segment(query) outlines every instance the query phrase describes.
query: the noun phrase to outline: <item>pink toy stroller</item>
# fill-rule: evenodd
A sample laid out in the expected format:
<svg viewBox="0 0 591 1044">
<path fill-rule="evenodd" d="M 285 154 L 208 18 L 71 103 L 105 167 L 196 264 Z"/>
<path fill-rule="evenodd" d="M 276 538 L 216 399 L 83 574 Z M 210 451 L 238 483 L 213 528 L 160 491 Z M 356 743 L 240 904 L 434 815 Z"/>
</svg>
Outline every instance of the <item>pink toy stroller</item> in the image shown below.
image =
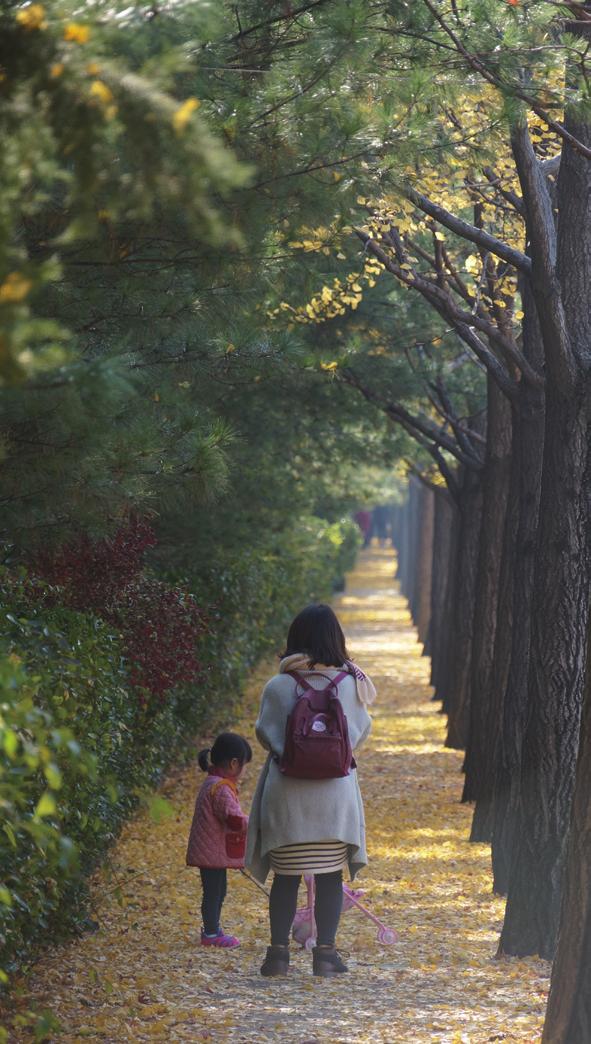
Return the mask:
<svg viewBox="0 0 591 1044">
<path fill-rule="evenodd" d="M 316 945 L 316 927 L 314 913 L 315 885 L 313 876 L 305 875 L 304 879 L 307 887 L 307 905 L 296 912 L 292 930 L 293 938 L 302 946 L 309 950 Z M 363 895 L 363 891 L 350 889 L 343 883 L 343 911 L 355 907 L 361 910 L 372 922 L 378 926 L 377 939 L 380 943 L 390 945 L 395 944 L 398 940 L 398 933 L 393 929 L 387 927 L 359 902 L 359 898 Z"/>
</svg>

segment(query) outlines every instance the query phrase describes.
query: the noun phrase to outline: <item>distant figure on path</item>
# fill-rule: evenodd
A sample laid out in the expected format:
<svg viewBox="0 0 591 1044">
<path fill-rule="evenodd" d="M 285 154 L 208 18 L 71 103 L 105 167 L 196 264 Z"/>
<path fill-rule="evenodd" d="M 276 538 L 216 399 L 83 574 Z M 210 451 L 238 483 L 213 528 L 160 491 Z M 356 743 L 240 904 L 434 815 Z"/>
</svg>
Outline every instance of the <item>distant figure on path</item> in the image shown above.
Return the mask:
<svg viewBox="0 0 591 1044">
<path fill-rule="evenodd" d="M 363 547 L 367 548 L 370 544 L 372 532 L 372 517 L 371 512 L 363 509 L 358 511 L 357 511 L 353 517 L 359 528 L 363 537 Z"/>
<path fill-rule="evenodd" d="M 246 864 L 257 879 L 264 883 L 271 868 L 274 872 L 269 904 L 271 941 L 260 973 L 265 976 L 286 975 L 289 963 L 289 937 L 297 906 L 298 890 L 302 874 L 315 875 L 317 944 L 313 951 L 313 973 L 324 977 L 347 971 L 334 943 L 343 903 L 342 870 L 347 865 L 352 878 L 367 863 L 363 806 L 352 754 L 370 733 L 371 721 L 367 708 L 375 698 L 375 689 L 369 678 L 348 659 L 344 636 L 337 617 L 328 605 L 310 605 L 297 615 L 289 629 L 286 648 L 277 674 L 265 686 L 256 727 L 256 737 L 269 754 L 256 788 L 249 823 Z"/>
<path fill-rule="evenodd" d="M 251 761 L 252 751 L 248 742 L 238 734 L 228 732 L 219 734 L 212 747 L 201 751 L 198 757 L 199 767 L 208 774 L 198 793 L 189 839 L 186 858 L 187 865 L 200 868 L 203 893 L 201 909 L 203 922 L 200 945 L 232 949 L 240 944 L 235 936 L 225 934 L 220 924 L 221 909 L 226 895 L 228 868 L 243 869 L 248 818 L 242 812 L 238 796 L 237 784 L 246 763 Z"/>
<path fill-rule="evenodd" d="M 387 505 L 378 505 L 373 509 L 372 516 L 372 534 L 377 536 L 380 547 L 384 547 L 388 536 L 388 531 L 390 520 L 390 507 Z"/>
</svg>

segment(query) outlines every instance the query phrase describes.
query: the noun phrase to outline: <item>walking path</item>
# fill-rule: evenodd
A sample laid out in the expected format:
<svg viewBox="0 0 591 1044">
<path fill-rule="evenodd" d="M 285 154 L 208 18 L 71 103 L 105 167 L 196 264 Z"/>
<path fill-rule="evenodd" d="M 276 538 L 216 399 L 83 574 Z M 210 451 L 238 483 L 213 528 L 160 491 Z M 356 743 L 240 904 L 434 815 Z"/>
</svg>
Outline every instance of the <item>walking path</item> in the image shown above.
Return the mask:
<svg viewBox="0 0 591 1044">
<path fill-rule="evenodd" d="M 337 980 L 318 980 L 311 976 L 311 955 L 296 949 L 289 979 L 263 980 L 257 972 L 267 941 L 266 898 L 239 874 L 231 874 L 223 923 L 243 941 L 238 951 L 202 951 L 198 945 L 200 897 L 197 872 L 184 868 L 183 863 L 197 780 L 194 768 L 175 774 L 163 789 L 176 814 L 155 824 L 145 815 L 127 826 L 111 860 L 121 887 L 103 875 L 96 881 L 96 914 L 101 930 L 45 955 L 18 1003 L 53 1009 L 64 1029 L 50 1039 L 69 1042 L 94 1041 L 288 1042 L 292 1044 L 342 1044 L 356 1042 L 475 1044 L 540 1040 L 549 965 L 539 961 L 493 960 L 504 905 L 491 895 L 488 847 L 467 843 L 471 809 L 461 805 L 461 754 L 443 749 L 444 723 L 430 697 L 427 659 L 423 657 L 404 602 L 394 586 L 392 552 L 374 549 L 364 552 L 335 606 L 346 630 L 352 655 L 373 677 L 379 694 L 372 736 L 361 754 L 359 772 L 366 805 L 370 867 L 358 880 L 373 911 L 401 934 L 398 946 L 379 945 L 374 927 L 358 910 L 345 913 L 339 939 L 341 949 L 350 953 L 350 973 Z M 268 665 L 254 674 L 246 697 L 243 730 L 251 736 L 262 681 L 269 673 Z M 244 788 L 243 806 L 247 806 L 262 757 L 258 752 Z M 32 1038 L 21 1030 L 9 1039 L 26 1042 Z"/>
</svg>

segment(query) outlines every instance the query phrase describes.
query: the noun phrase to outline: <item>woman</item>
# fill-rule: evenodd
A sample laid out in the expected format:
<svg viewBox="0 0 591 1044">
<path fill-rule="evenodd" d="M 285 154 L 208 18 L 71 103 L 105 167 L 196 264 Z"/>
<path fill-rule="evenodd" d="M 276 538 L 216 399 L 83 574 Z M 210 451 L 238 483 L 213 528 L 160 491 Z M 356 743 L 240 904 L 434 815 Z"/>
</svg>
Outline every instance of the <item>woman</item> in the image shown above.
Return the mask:
<svg viewBox="0 0 591 1044">
<path fill-rule="evenodd" d="M 315 689 L 325 689 L 329 680 L 348 672 L 338 683 L 338 696 L 346 717 L 352 751 L 358 748 L 370 733 L 371 721 L 366 707 L 376 698 L 372 682 L 348 658 L 344 636 L 337 618 L 330 606 L 320 604 L 307 606 L 292 622 L 278 673 L 265 686 L 255 732 L 258 739 L 269 755 L 258 782 L 249 822 L 246 862 L 253 875 L 263 883 L 271 868 L 275 872 L 270 895 L 271 944 L 260 972 L 266 976 L 287 974 L 289 962 L 289 936 L 297 906 L 298 889 L 302 874 L 314 874 L 316 890 L 315 911 L 318 944 L 313 951 L 313 973 L 322 977 L 347 971 L 334 945 L 342 905 L 342 869 L 348 865 L 351 878 L 367 863 L 363 806 L 354 763 L 347 775 L 325 779 L 294 778 L 282 772 L 279 762 L 283 754 L 287 720 L 302 689 L 290 672 L 294 671 Z"/>
</svg>

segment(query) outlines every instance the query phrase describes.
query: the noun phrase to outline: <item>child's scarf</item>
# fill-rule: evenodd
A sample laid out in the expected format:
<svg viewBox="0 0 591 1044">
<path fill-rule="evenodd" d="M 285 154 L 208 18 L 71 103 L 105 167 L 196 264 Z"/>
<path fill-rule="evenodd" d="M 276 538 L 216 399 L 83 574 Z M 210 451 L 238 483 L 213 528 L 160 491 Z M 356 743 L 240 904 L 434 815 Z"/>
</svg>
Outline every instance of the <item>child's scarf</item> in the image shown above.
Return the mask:
<svg viewBox="0 0 591 1044">
<path fill-rule="evenodd" d="M 376 700 L 376 690 L 370 678 L 355 664 L 351 660 L 346 660 L 340 669 L 348 670 L 353 676 L 356 684 L 357 695 L 360 702 L 366 706 L 370 706 Z M 282 659 L 280 663 L 279 672 L 284 673 L 295 670 L 300 671 L 311 671 L 308 655 L 296 653 Z M 313 670 L 323 673 L 327 670 L 333 670 L 337 668 L 315 663 Z"/>
</svg>

